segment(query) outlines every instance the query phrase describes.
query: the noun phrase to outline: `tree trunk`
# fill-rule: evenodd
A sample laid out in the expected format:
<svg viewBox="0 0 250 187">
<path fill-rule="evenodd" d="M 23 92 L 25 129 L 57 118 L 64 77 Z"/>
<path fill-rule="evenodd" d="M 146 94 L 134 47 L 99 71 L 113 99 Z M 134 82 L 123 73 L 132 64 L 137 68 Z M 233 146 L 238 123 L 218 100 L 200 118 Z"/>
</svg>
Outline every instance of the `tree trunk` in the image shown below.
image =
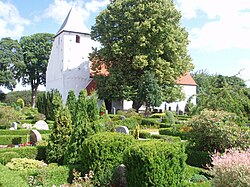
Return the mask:
<svg viewBox="0 0 250 187">
<path fill-rule="evenodd" d="M 133 101 L 132 108 L 136 110 L 137 113 L 139 109 L 142 105 L 142 103 L 141 102 Z"/>
<path fill-rule="evenodd" d="M 32 108 L 35 108 L 35 103 L 37 92 L 37 88 L 39 87 L 35 86 L 37 87 L 32 87 L 32 93 L 31 104 Z"/>
</svg>

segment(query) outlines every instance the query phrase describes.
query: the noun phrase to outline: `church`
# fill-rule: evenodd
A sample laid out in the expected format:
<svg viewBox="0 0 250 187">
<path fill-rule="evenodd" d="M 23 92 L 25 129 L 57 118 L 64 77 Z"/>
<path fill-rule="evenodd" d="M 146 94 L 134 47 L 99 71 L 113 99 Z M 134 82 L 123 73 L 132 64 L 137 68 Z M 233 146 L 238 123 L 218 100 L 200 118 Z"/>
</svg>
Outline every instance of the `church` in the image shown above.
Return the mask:
<svg viewBox="0 0 250 187">
<path fill-rule="evenodd" d="M 75 9 L 72 8 L 69 12 L 62 25 L 56 34 L 54 40 L 46 73 L 46 91 L 49 91 L 53 89 L 57 89 L 61 93 L 63 101 L 66 102 L 67 97 L 69 90 L 74 90 L 76 97 L 82 89 L 87 89 L 88 93 L 93 90 L 95 85 L 92 78 L 91 73 L 90 64 L 88 56 L 91 51 L 92 51 L 92 47 L 98 47 L 101 45 L 97 42 L 91 40 L 90 34 L 85 31 L 84 30 L 83 20 L 82 23 L 79 19 L 79 16 Z M 197 85 L 189 73 L 187 73 L 179 78 L 176 82 L 177 85 L 181 85 L 183 91 L 185 95 L 185 99 L 182 101 L 173 103 L 169 103 L 163 102 L 160 107 L 155 108 L 162 111 L 167 110 L 177 111 L 176 110 L 184 112 L 185 107 L 188 99 L 192 96 L 194 96 L 191 101 L 194 104 L 196 104 L 196 97 L 195 99 L 196 89 Z M 132 101 L 122 100 L 124 101 L 114 101 L 107 106 L 109 111 L 116 110 L 127 110 L 132 108 Z M 139 109 L 143 110 L 145 108 L 143 106 Z"/>
</svg>

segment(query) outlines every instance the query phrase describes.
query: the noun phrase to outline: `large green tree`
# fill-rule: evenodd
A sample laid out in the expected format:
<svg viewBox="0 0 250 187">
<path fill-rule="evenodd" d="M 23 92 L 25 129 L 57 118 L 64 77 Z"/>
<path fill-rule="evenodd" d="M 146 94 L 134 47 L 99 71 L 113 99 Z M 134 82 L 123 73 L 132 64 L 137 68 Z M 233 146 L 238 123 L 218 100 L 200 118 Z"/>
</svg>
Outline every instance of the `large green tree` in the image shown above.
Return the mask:
<svg viewBox="0 0 250 187">
<path fill-rule="evenodd" d="M 16 80 L 20 73 L 19 69 L 23 67 L 24 65 L 23 61 L 22 50 L 17 40 L 14 40 L 10 38 L 2 38 L 0 41 L 0 86 L 4 86 L 8 89 L 13 90 L 17 82 Z"/>
<path fill-rule="evenodd" d="M 37 92 L 38 86 L 41 85 L 45 85 L 46 83 L 46 74 L 47 66 L 52 46 L 53 39 L 54 35 L 53 34 L 45 33 L 38 33 L 30 36 L 25 36 L 20 39 L 20 44 L 22 48 L 23 52 L 23 57 L 25 65 L 21 70 L 22 75 L 21 75 L 19 79 L 21 80 L 23 85 L 27 85 L 27 84 L 31 85 L 32 95 L 32 101 L 31 103 L 33 108 L 35 105 L 35 99 Z"/>
<path fill-rule="evenodd" d="M 128 99 L 133 100 L 134 108 L 140 107 L 142 102 L 138 103 L 138 91 L 141 77 L 148 71 L 153 73 L 158 84 L 163 92 L 169 86 L 173 86 L 177 78 L 186 72 L 192 69 L 191 59 L 187 52 L 188 40 L 188 34 L 183 27 L 180 26 L 181 13 L 176 9 L 172 0 L 117 0 L 112 2 L 97 16 L 95 25 L 92 28 L 91 35 L 93 39 L 100 42 L 102 47 L 93 51 L 89 60 L 95 61 L 93 68 L 96 72 L 95 78 L 98 90 L 98 95 L 103 99 L 115 100 L 124 99 Z M 103 63 L 108 70 L 109 76 L 98 75 Z"/>
<path fill-rule="evenodd" d="M 193 107 L 192 112 L 194 113 L 198 113 L 204 109 L 217 110 L 222 110 L 235 113 L 240 116 L 245 118 L 249 118 L 250 112 L 250 90 L 246 86 L 245 81 L 240 78 L 236 76 L 211 75 L 205 71 L 198 71 L 193 74 L 193 77 L 196 82 L 198 86 L 197 97 L 197 105 Z"/>
</svg>

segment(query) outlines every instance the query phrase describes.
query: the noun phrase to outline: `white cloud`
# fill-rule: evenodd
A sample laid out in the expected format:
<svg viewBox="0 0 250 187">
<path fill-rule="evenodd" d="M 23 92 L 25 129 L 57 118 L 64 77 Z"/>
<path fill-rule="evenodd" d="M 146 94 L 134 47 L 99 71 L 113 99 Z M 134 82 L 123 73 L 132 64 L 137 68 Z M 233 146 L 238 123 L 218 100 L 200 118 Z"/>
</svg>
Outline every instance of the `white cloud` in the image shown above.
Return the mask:
<svg viewBox="0 0 250 187">
<path fill-rule="evenodd" d="M 197 17 L 202 16 L 207 18 L 205 24 L 201 27 L 192 28 L 190 32 L 190 38 L 191 42 L 190 47 L 193 48 L 209 50 L 221 50 L 229 48 L 235 48 L 250 49 L 250 39 L 249 35 L 250 31 L 250 0 L 219 0 L 221 1 L 213 0 L 188 0 L 190 1 L 182 0 L 177 0 L 177 5 L 179 9 L 182 13 L 184 20 L 189 19 L 195 22 Z"/>
<path fill-rule="evenodd" d="M 92 1 L 86 3 L 85 7 L 87 11 L 94 12 L 98 12 L 100 9 L 101 8 L 105 7 L 108 3 L 109 5 L 110 0 L 106 0 L 100 1 L 96 0 L 92 0 Z"/>
<path fill-rule="evenodd" d="M 0 38 L 4 37 L 8 37 L 17 38 L 21 36 L 24 30 L 24 27 L 30 24 L 30 21 L 26 19 L 25 19 L 19 15 L 19 11 L 17 9 L 13 4 L 9 3 L 5 3 L 0 1 Z"/>
</svg>

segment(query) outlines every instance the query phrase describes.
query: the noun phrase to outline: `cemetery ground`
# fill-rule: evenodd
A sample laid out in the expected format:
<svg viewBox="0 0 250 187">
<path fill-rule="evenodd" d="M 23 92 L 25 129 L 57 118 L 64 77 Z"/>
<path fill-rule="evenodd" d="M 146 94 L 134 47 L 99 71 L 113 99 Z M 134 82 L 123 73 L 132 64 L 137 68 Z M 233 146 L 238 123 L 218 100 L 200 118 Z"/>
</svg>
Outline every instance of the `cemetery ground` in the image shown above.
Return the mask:
<svg viewBox="0 0 250 187">
<path fill-rule="evenodd" d="M 58 132 L 59 124 L 67 124 L 63 120 L 59 123 L 59 117 L 53 120 L 47 120 L 45 115 L 39 113 L 37 109 L 33 109 L 28 107 L 8 106 L 2 103 L 0 109 L 1 118 L 0 131 L 0 186 L 12 187 L 21 186 L 90 186 L 136 187 L 155 186 L 185 186 L 190 187 L 207 186 L 249 186 L 250 163 L 249 158 L 250 154 L 249 147 L 249 126 L 237 126 L 228 118 L 228 114 L 223 112 L 205 111 L 200 116 L 177 115 L 173 112 L 167 111 L 163 113 L 154 113 L 145 118 L 142 113 L 138 113 L 133 110 L 119 111 L 115 114 L 105 114 L 98 109 L 98 118 L 90 124 L 97 129 L 86 135 L 82 129 L 82 136 L 87 135 L 83 140 L 77 139 L 76 125 L 71 128 L 71 136 L 75 135 L 75 142 L 64 134 L 64 138 L 54 135 Z M 217 150 L 222 153 L 233 147 L 241 147 L 241 151 L 231 150 L 223 155 L 228 159 L 228 163 L 219 162 L 221 156 L 215 155 L 211 157 L 212 150 Z M 77 144 L 79 148 L 64 147 L 60 139 L 69 144 Z M 210 123 L 218 124 L 223 117 L 229 120 L 218 128 Z M 81 125 L 87 128 L 86 121 L 82 120 Z M 236 159 L 236 164 L 231 162 L 236 156 L 242 160 Z M 237 174 L 239 168 L 242 175 Z M 228 145 L 224 138 L 228 138 Z M 72 157 L 74 151 L 78 153 Z M 202 130 L 195 125 L 199 124 Z M 58 156 L 61 151 L 62 157 Z M 206 129 L 208 125 L 210 130 Z"/>
</svg>

